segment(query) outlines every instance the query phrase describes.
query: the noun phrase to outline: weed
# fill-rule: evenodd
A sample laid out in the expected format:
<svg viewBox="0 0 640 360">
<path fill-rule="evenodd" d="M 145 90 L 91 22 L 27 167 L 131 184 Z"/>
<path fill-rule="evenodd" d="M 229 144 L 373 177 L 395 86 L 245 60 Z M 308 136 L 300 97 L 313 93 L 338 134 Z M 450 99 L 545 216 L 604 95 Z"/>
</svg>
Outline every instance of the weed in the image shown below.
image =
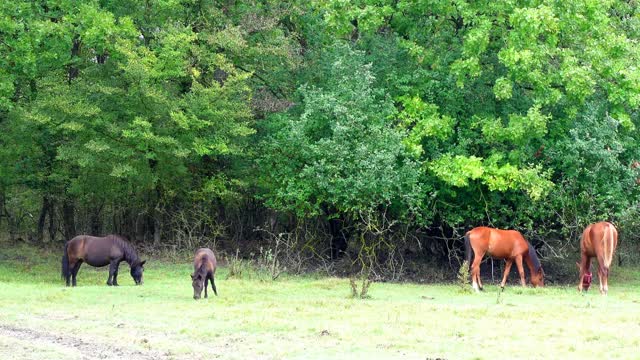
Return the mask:
<svg viewBox="0 0 640 360">
<path fill-rule="evenodd" d="M 457 283 L 459 287 L 459 291 L 462 293 L 471 293 L 472 291 L 469 285 L 470 284 L 469 262 L 465 260 L 459 270 L 457 276 Z"/>
<path fill-rule="evenodd" d="M 242 278 L 242 276 L 250 266 L 249 262 L 239 257 L 239 249 L 236 249 L 236 254 L 228 259 L 228 273 L 227 278 Z"/>
</svg>

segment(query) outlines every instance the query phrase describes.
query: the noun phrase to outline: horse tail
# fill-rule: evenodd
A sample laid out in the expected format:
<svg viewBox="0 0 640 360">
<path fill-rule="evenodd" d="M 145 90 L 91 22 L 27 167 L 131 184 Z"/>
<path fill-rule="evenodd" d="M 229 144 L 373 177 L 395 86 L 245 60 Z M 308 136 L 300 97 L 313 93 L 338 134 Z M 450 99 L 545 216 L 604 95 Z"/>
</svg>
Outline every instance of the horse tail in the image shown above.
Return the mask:
<svg viewBox="0 0 640 360">
<path fill-rule="evenodd" d="M 66 242 L 64 246 L 64 250 L 62 258 L 61 277 L 64 278 L 69 275 L 69 267 L 68 250 L 68 246 L 69 242 Z"/>
<path fill-rule="evenodd" d="M 612 225 L 607 223 L 606 228 L 603 233 L 603 245 L 604 255 L 603 253 L 605 271 L 608 275 L 609 268 L 611 264 L 613 255 L 613 232 Z"/>
<path fill-rule="evenodd" d="M 469 233 L 468 231 L 464 236 L 465 255 L 465 259 L 467 262 L 469 267 L 471 267 L 472 261 L 474 256 L 474 252 L 470 242 L 470 238 Z"/>
</svg>

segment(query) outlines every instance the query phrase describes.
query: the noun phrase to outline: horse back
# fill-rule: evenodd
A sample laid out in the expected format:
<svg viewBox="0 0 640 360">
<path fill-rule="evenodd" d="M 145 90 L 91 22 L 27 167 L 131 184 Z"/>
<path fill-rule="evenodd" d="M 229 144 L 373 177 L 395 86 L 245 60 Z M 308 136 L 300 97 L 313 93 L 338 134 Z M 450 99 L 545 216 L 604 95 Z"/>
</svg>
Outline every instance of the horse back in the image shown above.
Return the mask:
<svg viewBox="0 0 640 360">
<path fill-rule="evenodd" d="M 596 257 L 604 252 L 605 245 L 606 246 L 613 249 L 617 246 L 618 234 L 614 225 L 608 222 L 598 222 L 587 226 L 583 232 L 581 240 L 581 252 L 591 257 Z M 607 244 L 603 243 L 606 241 L 610 242 Z"/>
<path fill-rule="evenodd" d="M 70 258 L 82 259 L 90 265 L 95 266 L 104 266 L 109 264 L 110 260 L 124 257 L 124 251 L 116 243 L 116 236 L 97 237 L 88 235 L 79 235 L 68 241 L 68 253 Z"/>
<path fill-rule="evenodd" d="M 527 253 L 529 249 L 529 245 L 521 233 L 515 230 L 506 230 L 487 227 L 482 226 L 474 228 L 467 233 L 469 235 L 472 247 L 486 250 L 487 253 L 496 258 L 511 258 L 519 255 L 523 255 Z"/>
<path fill-rule="evenodd" d="M 85 248 L 87 235 L 78 235 L 73 238 L 67 242 L 66 247 L 67 254 L 72 261 L 75 261 L 75 259 L 84 259 L 85 253 Z"/>
<path fill-rule="evenodd" d="M 198 271 L 203 265 L 207 270 L 207 272 L 213 274 L 217 266 L 217 261 L 215 256 L 212 250 L 208 248 L 201 248 L 196 251 L 194 258 L 194 270 Z"/>
</svg>

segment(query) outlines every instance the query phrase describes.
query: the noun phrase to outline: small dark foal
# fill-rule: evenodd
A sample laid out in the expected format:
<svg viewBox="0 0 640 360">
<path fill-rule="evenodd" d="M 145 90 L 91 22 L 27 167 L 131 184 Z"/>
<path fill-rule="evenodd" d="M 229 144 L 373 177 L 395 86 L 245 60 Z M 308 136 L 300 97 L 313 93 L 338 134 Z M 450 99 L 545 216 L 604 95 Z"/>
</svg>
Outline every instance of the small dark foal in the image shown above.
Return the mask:
<svg viewBox="0 0 640 360">
<path fill-rule="evenodd" d="M 211 286 L 215 295 L 218 296 L 214 280 L 214 276 L 217 264 L 216 258 L 212 250 L 205 248 L 201 248 L 196 251 L 194 258 L 194 273 L 191 275 L 194 292 L 193 298 L 197 300 L 200 299 L 203 288 L 205 292 L 205 298 L 208 298 L 207 287 L 207 280 L 211 281 Z"/>
</svg>

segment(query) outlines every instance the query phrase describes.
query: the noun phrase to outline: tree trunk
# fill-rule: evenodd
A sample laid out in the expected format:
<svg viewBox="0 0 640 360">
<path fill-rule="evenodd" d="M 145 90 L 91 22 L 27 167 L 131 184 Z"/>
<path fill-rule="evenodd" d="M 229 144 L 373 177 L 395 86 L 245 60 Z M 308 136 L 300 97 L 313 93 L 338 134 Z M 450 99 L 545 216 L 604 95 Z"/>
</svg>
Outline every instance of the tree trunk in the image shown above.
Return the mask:
<svg viewBox="0 0 640 360">
<path fill-rule="evenodd" d="M 49 195 L 44 195 L 42 201 L 42 205 L 40 215 L 38 220 L 37 229 L 37 239 L 38 243 L 44 243 L 44 230 L 46 219 L 47 213 L 51 218 L 53 215 L 51 209 L 51 201 Z"/>
<path fill-rule="evenodd" d="M 52 200 L 50 204 L 49 215 L 49 237 L 51 242 L 55 241 L 57 229 L 55 221 L 55 204 Z"/>
<path fill-rule="evenodd" d="M 64 234 L 66 240 L 70 240 L 72 238 L 76 235 L 75 216 L 75 207 L 73 202 L 69 200 L 64 200 L 62 210 L 63 214 Z"/>
<path fill-rule="evenodd" d="M 5 216 L 7 220 L 7 224 L 9 232 L 11 242 L 14 242 L 16 239 L 17 226 L 13 218 L 6 208 L 6 206 L 3 207 L 3 208 Z"/>
<path fill-rule="evenodd" d="M 90 217 L 90 230 L 92 235 L 97 235 L 95 236 L 102 234 L 102 222 L 101 215 L 103 207 L 103 205 L 98 206 L 92 207 L 92 211 Z"/>
<path fill-rule="evenodd" d="M 71 52 L 71 59 L 68 68 L 68 85 L 79 75 L 79 70 L 75 63 L 76 59 L 80 52 L 81 41 L 78 35 L 75 35 L 73 40 Z"/>
<path fill-rule="evenodd" d="M 4 189 L 1 193 L 0 191 L 0 227 L 1 229 L 2 219 L 4 217 L 5 203 L 5 196 Z"/>
<path fill-rule="evenodd" d="M 153 236 L 154 242 L 153 240 L 154 245 L 159 245 L 161 240 L 162 227 L 161 226 L 161 215 L 160 211 L 156 208 L 153 213 Z"/>
</svg>

